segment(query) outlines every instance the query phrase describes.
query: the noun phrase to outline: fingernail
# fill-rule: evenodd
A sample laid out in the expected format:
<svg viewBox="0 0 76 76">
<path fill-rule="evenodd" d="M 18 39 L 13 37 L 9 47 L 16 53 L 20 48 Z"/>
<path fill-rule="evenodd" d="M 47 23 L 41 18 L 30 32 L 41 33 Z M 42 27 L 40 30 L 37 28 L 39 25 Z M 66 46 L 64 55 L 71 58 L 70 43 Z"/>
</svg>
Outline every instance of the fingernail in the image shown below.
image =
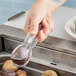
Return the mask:
<svg viewBox="0 0 76 76">
<path fill-rule="evenodd" d="M 44 23 L 47 24 L 48 24 L 46 20 L 47 19 L 44 19 Z"/>
<path fill-rule="evenodd" d="M 31 30 L 30 33 L 31 35 L 35 35 L 36 33 L 36 31 L 35 30 Z"/>
</svg>

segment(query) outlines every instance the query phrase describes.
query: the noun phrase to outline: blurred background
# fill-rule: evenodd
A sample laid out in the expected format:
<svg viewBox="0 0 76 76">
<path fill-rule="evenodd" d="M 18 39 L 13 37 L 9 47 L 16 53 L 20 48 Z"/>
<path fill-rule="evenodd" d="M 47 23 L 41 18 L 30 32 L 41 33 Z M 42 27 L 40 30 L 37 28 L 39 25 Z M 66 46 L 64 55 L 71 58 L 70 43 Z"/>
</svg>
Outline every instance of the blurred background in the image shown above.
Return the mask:
<svg viewBox="0 0 76 76">
<path fill-rule="evenodd" d="M 4 23 L 8 18 L 20 12 L 21 11 L 26 11 L 30 9 L 32 5 L 35 0 L 0 0 L 0 24 Z M 76 0 L 67 0 L 67 1 L 63 6 L 74 8 L 76 8 Z"/>
</svg>

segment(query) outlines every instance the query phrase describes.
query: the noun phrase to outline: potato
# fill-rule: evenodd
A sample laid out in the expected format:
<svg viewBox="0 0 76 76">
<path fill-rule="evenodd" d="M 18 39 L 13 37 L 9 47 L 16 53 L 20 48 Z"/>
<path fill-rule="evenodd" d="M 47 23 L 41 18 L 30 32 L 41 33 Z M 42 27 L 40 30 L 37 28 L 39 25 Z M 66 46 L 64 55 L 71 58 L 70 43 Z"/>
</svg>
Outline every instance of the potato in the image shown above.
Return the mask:
<svg viewBox="0 0 76 76">
<path fill-rule="evenodd" d="M 50 70 L 46 70 L 42 75 L 43 76 L 58 76 L 55 71 Z"/>
<path fill-rule="evenodd" d="M 24 71 L 19 70 L 16 72 L 16 76 L 27 76 L 26 72 Z"/>
<path fill-rule="evenodd" d="M 12 60 L 9 60 L 5 61 L 5 62 L 2 68 L 3 72 L 4 71 L 8 69 L 15 71 L 19 70 L 18 69 L 18 67 L 14 65 Z"/>
</svg>

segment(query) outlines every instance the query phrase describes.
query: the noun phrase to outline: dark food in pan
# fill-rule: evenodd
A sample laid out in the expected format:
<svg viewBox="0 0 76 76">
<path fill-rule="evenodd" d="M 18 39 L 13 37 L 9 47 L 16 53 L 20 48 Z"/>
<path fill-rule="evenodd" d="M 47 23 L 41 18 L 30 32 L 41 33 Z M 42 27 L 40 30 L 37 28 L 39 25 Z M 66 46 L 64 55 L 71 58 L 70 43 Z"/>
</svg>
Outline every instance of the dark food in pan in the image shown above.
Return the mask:
<svg viewBox="0 0 76 76">
<path fill-rule="evenodd" d="M 33 76 L 31 75 L 27 75 L 27 73 L 26 72 L 22 70 L 17 70 L 20 68 L 14 65 L 12 60 L 8 60 L 6 61 L 5 62 L 3 66 L 1 71 L 0 72 L 0 76 Z M 45 70 L 41 76 L 58 76 L 56 72 L 52 70 L 46 70 L 46 72 Z"/>
<path fill-rule="evenodd" d="M 5 70 L 2 74 L 2 76 L 15 76 L 16 74 L 13 70 L 7 69 L 9 70 Z"/>
<path fill-rule="evenodd" d="M 26 72 L 21 70 L 17 70 L 20 68 L 14 65 L 12 60 L 6 60 L 3 66 L 1 71 L 0 72 L 0 76 L 27 76 Z"/>
</svg>

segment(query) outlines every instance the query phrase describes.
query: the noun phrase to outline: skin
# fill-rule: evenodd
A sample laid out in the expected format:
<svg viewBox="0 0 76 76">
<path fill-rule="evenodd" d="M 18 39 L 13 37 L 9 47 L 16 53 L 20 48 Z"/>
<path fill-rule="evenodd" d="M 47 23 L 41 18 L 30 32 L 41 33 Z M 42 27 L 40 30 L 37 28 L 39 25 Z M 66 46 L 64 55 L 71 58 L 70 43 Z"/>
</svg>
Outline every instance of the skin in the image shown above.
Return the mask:
<svg viewBox="0 0 76 76">
<path fill-rule="evenodd" d="M 25 24 L 24 28 L 24 32 L 27 34 L 29 31 L 30 35 L 37 35 L 38 40 L 39 38 L 39 43 L 43 41 L 47 38 L 48 34 L 52 32 L 54 28 L 54 23 L 52 19 L 52 15 L 54 11 L 66 1 L 67 0 L 63 0 L 59 3 L 56 3 L 52 0 L 35 0 L 35 1 L 28 14 Z M 42 25 L 42 27 L 39 31 L 39 26 Z"/>
</svg>

